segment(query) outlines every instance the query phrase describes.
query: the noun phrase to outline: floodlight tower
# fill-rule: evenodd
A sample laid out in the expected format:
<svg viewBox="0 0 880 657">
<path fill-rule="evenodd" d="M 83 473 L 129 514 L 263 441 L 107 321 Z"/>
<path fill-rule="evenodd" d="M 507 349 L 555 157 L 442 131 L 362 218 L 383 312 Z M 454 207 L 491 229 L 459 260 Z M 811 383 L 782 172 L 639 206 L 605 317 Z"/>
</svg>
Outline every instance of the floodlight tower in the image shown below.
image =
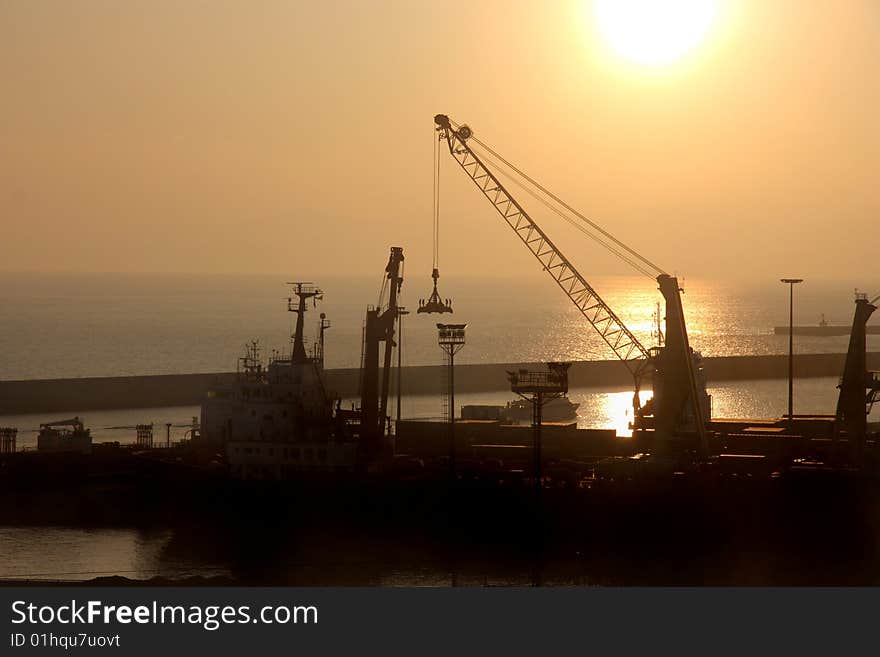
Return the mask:
<svg viewBox="0 0 880 657">
<path fill-rule="evenodd" d="M 541 440 L 542 408 L 547 403 L 566 394 L 568 390 L 568 369 L 572 363 L 554 362 L 548 362 L 546 371 L 537 371 L 519 370 L 515 372 L 507 372 L 512 391 L 532 403 L 533 451 L 533 479 L 536 492 L 540 491 L 542 474 L 541 459 Z"/>
<path fill-rule="evenodd" d="M 803 282 L 803 279 L 795 278 L 785 278 L 780 280 L 781 283 L 788 284 L 790 288 L 789 321 L 789 347 L 788 370 L 788 418 L 790 430 L 794 428 L 793 409 L 793 285 Z"/>
<path fill-rule="evenodd" d="M 397 400 L 395 433 L 396 435 L 401 419 L 402 382 L 402 363 L 403 341 L 403 316 L 409 314 L 405 307 L 398 306 L 397 318 L 398 324 L 397 362 Z"/>
<path fill-rule="evenodd" d="M 438 323 L 438 344 L 446 355 L 447 367 L 447 388 L 443 396 L 447 401 L 446 407 L 449 429 L 449 466 L 450 478 L 454 480 L 456 471 L 455 460 L 455 408 L 454 385 L 454 356 L 465 346 L 465 330 L 468 324 L 446 324 Z"/>
</svg>

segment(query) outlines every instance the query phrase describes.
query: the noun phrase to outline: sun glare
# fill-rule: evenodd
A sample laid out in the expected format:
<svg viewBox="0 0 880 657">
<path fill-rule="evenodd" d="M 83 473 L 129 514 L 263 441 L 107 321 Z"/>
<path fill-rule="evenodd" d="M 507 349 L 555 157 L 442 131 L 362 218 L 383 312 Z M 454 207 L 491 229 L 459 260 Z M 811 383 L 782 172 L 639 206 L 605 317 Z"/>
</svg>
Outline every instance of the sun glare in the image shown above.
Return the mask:
<svg viewBox="0 0 880 657">
<path fill-rule="evenodd" d="M 596 21 L 603 38 L 611 48 L 624 58 L 642 65 L 657 66 L 669 64 L 681 58 L 694 48 L 706 37 L 718 13 L 719 0 L 594 0 L 594 12 Z"/>
</svg>

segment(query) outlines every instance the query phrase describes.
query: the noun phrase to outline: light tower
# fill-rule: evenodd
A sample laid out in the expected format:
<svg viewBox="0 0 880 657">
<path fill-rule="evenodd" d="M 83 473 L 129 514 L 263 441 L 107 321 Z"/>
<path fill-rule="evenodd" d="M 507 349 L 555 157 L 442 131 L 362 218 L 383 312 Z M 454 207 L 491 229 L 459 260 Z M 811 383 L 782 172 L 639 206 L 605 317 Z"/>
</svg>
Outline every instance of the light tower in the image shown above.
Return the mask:
<svg viewBox="0 0 880 657">
<path fill-rule="evenodd" d="M 542 474 L 541 461 L 541 441 L 542 407 L 547 403 L 566 394 L 568 390 L 568 369 L 572 363 L 554 362 L 548 362 L 546 371 L 537 371 L 519 370 L 515 372 L 508 372 L 508 377 L 511 384 L 511 390 L 532 403 L 533 451 L 533 479 L 536 492 L 540 491 Z"/>
<path fill-rule="evenodd" d="M 397 314 L 398 328 L 397 353 L 397 400 L 395 434 L 397 434 L 397 429 L 401 420 L 402 379 L 402 363 L 403 341 L 403 316 L 409 314 L 405 307 L 399 305 Z"/>
<path fill-rule="evenodd" d="M 447 400 L 447 411 L 449 430 L 449 464 L 450 478 L 454 480 L 456 471 L 455 460 L 455 408 L 454 385 L 454 356 L 465 346 L 465 330 L 468 324 L 444 324 L 438 323 L 438 344 L 446 355 L 447 365 L 447 388 L 443 397 Z"/>
<path fill-rule="evenodd" d="M 784 284 L 788 284 L 790 288 L 790 298 L 789 337 L 788 379 L 788 415 L 789 425 L 792 430 L 794 426 L 793 413 L 793 285 L 803 282 L 803 279 L 793 278 L 785 278 L 779 280 Z"/>
</svg>

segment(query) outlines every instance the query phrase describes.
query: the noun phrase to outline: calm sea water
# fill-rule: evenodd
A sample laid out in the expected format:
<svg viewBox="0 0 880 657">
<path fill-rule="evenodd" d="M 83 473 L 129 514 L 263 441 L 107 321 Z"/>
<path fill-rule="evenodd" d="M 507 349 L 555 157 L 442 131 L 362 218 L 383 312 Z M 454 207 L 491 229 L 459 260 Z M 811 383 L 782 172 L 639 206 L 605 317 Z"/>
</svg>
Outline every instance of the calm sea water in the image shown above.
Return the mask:
<svg viewBox="0 0 880 657">
<path fill-rule="evenodd" d="M 288 349 L 293 314 L 286 312 L 287 287 L 279 276 L 52 274 L 1 274 L 0 279 L 0 380 L 230 371 L 249 340 L 258 339 L 266 352 Z M 453 299 L 456 314 L 442 319 L 468 322 L 468 343 L 458 358 L 459 362 L 516 362 L 555 359 L 599 359 L 612 357 L 593 331 L 552 282 L 537 270 L 532 277 L 475 281 L 443 277 L 440 293 Z M 685 279 L 683 299 L 693 346 L 708 355 L 771 354 L 787 352 L 787 337 L 772 335 L 773 326 L 788 324 L 787 288 L 772 280 L 763 285 L 737 286 Z M 327 335 L 327 367 L 355 367 L 359 365 L 361 332 L 365 306 L 378 302 L 379 276 L 374 280 L 331 278 L 316 281 L 325 291 L 324 299 L 306 320 L 311 340 L 321 310 L 333 324 Z M 647 345 L 652 344 L 652 317 L 660 296 L 653 281 L 646 278 L 606 277 L 591 282 L 626 323 Z M 815 325 L 824 312 L 828 322 L 850 324 L 854 283 L 806 283 L 797 288 L 795 322 Z M 435 326 L 438 317 L 412 314 L 406 318 L 404 328 L 404 361 L 408 364 L 440 363 Z M 407 273 L 401 302 L 414 310 L 429 291 L 429 277 Z M 798 352 L 845 352 L 848 338 L 797 338 Z M 880 336 L 870 336 L 869 349 L 880 350 Z"/>
<path fill-rule="evenodd" d="M 257 338 L 266 350 L 286 348 L 292 315 L 286 312 L 287 289 L 279 276 L 193 276 L 0 274 L 0 378 L 8 380 L 42 378 L 231 371 L 246 342 Z M 497 362 L 610 357 L 584 321 L 552 284 L 536 273 L 536 280 L 442 281 L 441 293 L 454 298 L 456 321 L 468 322 L 468 342 L 458 362 Z M 176 546 L 180 538 L 171 530 L 0 527 L 0 553 L 16 557 L 0 561 L 0 578 L 81 580 L 103 575 L 122 575 L 133 578 L 228 575 L 230 562 Z M 693 344 L 706 355 L 787 353 L 787 337 L 772 335 L 772 326 L 787 323 L 787 291 L 771 280 L 764 286 L 738 287 L 701 281 L 685 281 L 684 301 Z M 417 552 L 392 562 L 323 564 L 318 555 L 293 566 L 303 579 L 326 582 L 327 571 L 373 574 L 344 576 L 340 582 L 394 585 L 529 584 L 529 569 L 496 561 L 450 565 Z M 334 324 L 327 335 L 327 366 L 357 367 L 364 307 L 377 301 L 378 280 L 330 279 L 318 281 L 326 292 L 320 308 Z M 775 417 L 785 412 L 786 382 L 779 381 L 709 383 L 715 417 Z M 81 412 L 97 440 L 134 441 L 134 424 L 152 421 L 163 438 L 165 422 L 172 423 L 171 440 L 182 439 L 198 407 Z M 648 279 L 606 278 L 593 283 L 639 337 L 651 344 L 652 315 L 660 295 Z M 850 323 L 853 284 L 804 284 L 797 290 L 796 323 L 816 323 L 823 312 L 829 322 Z M 631 391 L 572 389 L 570 398 L 580 403 L 578 424 L 583 427 L 614 427 L 625 433 L 630 411 Z M 412 314 L 405 320 L 404 363 L 429 364 L 441 362 L 433 328 L 436 318 Z M 833 413 L 836 378 L 798 380 L 795 391 L 796 413 Z M 1 423 L 20 428 L 20 445 L 33 446 L 39 424 L 56 416 L 4 416 Z M 436 417 L 440 412 L 438 398 L 414 395 L 403 400 L 404 417 Z M 798 352 L 845 352 L 847 337 L 796 339 Z M 402 301 L 414 309 L 428 291 L 428 277 L 408 277 Z M 459 394 L 458 404 L 501 403 L 510 397 L 501 393 Z M 868 349 L 880 350 L 880 336 L 871 336 Z M 376 545 L 374 552 L 381 555 L 394 546 Z M 557 583 L 582 583 L 566 575 Z M 313 312 L 306 325 L 313 328 L 318 316 Z"/>
<path fill-rule="evenodd" d="M 159 577 L 172 580 L 193 577 L 236 577 L 241 568 L 248 568 L 240 551 L 210 547 L 207 542 L 229 537 L 194 537 L 184 530 L 178 532 L 129 528 L 90 530 L 57 527 L 19 528 L 0 527 L 0 548 L 4 555 L 16 555 L 0 562 L 0 580 L 84 581 L 99 577 L 120 576 L 135 580 Z M 445 550 L 416 541 L 404 542 L 375 535 L 359 535 L 355 543 L 345 531 L 297 536 L 290 545 L 291 537 L 280 534 L 278 539 L 284 546 L 283 555 L 273 554 L 272 566 L 280 584 L 316 585 L 423 586 L 526 586 L 532 583 L 534 574 L 527 559 L 499 556 L 486 548 L 474 547 L 454 555 Z M 577 585 L 594 583 L 567 564 L 561 573 L 545 572 L 542 578 L 547 585 Z"/>
</svg>

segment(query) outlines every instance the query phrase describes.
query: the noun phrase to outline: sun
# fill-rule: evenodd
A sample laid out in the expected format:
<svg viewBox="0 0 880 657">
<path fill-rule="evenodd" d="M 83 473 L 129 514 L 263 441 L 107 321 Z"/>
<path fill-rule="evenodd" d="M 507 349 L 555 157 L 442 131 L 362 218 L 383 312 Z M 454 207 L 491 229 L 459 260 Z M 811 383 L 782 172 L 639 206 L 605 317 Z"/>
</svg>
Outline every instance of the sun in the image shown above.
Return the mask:
<svg viewBox="0 0 880 657">
<path fill-rule="evenodd" d="M 603 38 L 611 48 L 621 56 L 635 63 L 650 66 L 662 66 L 677 61 L 693 49 L 705 38 L 716 19 L 719 9 L 719 0 L 594 0 L 594 12 L 596 21 Z"/>
</svg>

